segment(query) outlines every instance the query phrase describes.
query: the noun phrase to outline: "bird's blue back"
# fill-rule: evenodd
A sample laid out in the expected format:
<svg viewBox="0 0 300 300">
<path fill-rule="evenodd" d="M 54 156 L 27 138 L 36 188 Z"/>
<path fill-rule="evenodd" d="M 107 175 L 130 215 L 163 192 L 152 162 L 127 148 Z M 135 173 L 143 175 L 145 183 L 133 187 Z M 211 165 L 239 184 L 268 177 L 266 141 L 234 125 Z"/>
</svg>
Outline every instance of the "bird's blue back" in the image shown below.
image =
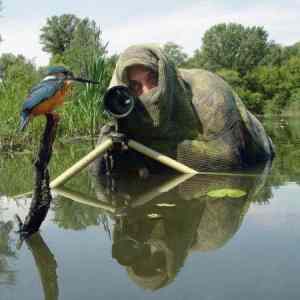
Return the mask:
<svg viewBox="0 0 300 300">
<path fill-rule="evenodd" d="M 51 79 L 45 80 L 41 82 L 36 86 L 32 88 L 22 107 L 22 111 L 26 111 L 29 112 L 42 102 L 54 96 L 57 91 L 62 88 L 64 84 L 64 79 L 55 78 Z"/>
</svg>

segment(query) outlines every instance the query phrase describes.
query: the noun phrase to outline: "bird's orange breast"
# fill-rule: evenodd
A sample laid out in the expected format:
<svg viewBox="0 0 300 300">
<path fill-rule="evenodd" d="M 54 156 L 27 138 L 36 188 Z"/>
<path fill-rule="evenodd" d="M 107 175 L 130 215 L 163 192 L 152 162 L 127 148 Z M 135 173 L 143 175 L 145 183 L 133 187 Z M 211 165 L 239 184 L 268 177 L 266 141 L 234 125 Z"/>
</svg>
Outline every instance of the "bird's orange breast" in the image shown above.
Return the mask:
<svg viewBox="0 0 300 300">
<path fill-rule="evenodd" d="M 63 87 L 55 93 L 55 95 L 45 100 L 39 104 L 31 111 L 31 115 L 37 116 L 35 115 L 40 115 L 52 112 L 55 108 L 63 104 L 64 103 L 64 99 L 66 95 L 69 90 L 69 85 L 65 83 Z"/>
</svg>

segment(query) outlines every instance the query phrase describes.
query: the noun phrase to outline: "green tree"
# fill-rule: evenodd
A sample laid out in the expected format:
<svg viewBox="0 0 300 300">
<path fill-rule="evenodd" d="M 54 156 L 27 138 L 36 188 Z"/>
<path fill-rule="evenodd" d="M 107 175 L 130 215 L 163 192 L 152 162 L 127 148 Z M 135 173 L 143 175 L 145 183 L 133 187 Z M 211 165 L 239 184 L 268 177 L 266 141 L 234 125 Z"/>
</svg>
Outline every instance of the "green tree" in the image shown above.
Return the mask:
<svg viewBox="0 0 300 300">
<path fill-rule="evenodd" d="M 43 46 L 43 50 L 53 55 L 53 56 L 58 55 L 62 55 L 65 51 L 65 50 L 69 48 L 71 40 L 73 39 L 73 34 L 80 20 L 78 17 L 72 14 L 64 14 L 60 16 L 54 16 L 47 19 L 46 25 L 41 28 L 40 42 Z"/>
<path fill-rule="evenodd" d="M 268 50 L 268 33 L 261 27 L 257 26 L 249 27 L 245 27 L 241 24 L 231 23 L 227 24 L 223 23 L 214 26 L 206 31 L 202 40 L 203 42 L 201 50 L 201 54 L 205 62 L 205 67 L 211 70 L 215 71 L 223 68 L 235 70 L 239 72 L 243 75 L 257 66 L 261 62 Z"/>
<path fill-rule="evenodd" d="M 102 33 L 95 21 L 88 18 L 81 19 L 73 15 L 63 15 L 61 16 L 55 16 L 47 20 L 47 25 L 42 28 L 41 40 L 48 42 L 47 46 L 43 49 L 51 53 L 50 65 L 63 64 L 77 75 L 99 81 L 100 85 L 75 85 L 72 91 L 71 98 L 74 100 L 71 105 L 67 105 L 62 108 L 62 114 L 63 116 L 60 128 L 64 128 L 70 134 L 84 134 L 88 133 L 93 137 L 98 129 L 97 123 L 103 121 L 101 102 L 102 97 L 109 83 L 115 63 L 115 57 L 107 58 L 106 53 L 106 46 L 102 40 Z M 69 28 L 66 34 L 65 23 L 70 23 Z"/>
<path fill-rule="evenodd" d="M 15 55 L 11 53 L 4 53 L 0 58 L 0 62 L 1 70 L 0 72 L 3 82 L 11 85 L 14 84 L 19 84 L 27 88 L 32 84 L 38 80 L 38 74 L 36 70 L 35 66 L 32 61 L 28 60 L 22 55 Z"/>
<path fill-rule="evenodd" d="M 169 58 L 173 61 L 176 66 L 180 66 L 184 64 L 188 57 L 188 55 L 183 51 L 183 47 L 175 43 L 171 42 L 167 42 L 163 47 L 164 52 L 166 53 Z"/>
<path fill-rule="evenodd" d="M 78 23 L 71 40 L 69 46 L 62 55 L 57 55 L 51 60 L 51 64 L 55 58 L 57 63 L 63 63 L 76 74 L 100 82 L 100 85 L 77 85 L 73 88 L 72 99 L 76 99 L 71 106 L 63 108 L 65 117 L 64 122 L 67 122 L 66 126 L 71 130 L 75 130 L 84 129 L 84 133 L 88 132 L 91 136 L 95 135 L 98 128 L 97 123 L 102 121 L 101 99 L 110 81 L 112 73 L 112 62 L 106 56 L 106 45 L 103 44 L 101 37 L 102 32 L 95 21 L 85 18 Z"/>
<path fill-rule="evenodd" d="M 1 114 L 2 118 L 0 129 L 0 137 L 4 138 L 6 135 L 15 136 L 19 123 L 19 114 L 22 103 L 26 97 L 30 88 L 40 80 L 40 76 L 33 63 L 21 55 L 16 56 L 9 53 L 7 54 L 3 54 L 0 58 L 1 72 L 0 99 Z"/>
<path fill-rule="evenodd" d="M 196 49 L 194 52 L 193 56 L 188 58 L 183 65 L 183 67 L 188 68 L 205 68 L 206 63 L 205 58 L 204 58 L 200 49 Z"/>
<path fill-rule="evenodd" d="M 217 71 L 217 74 L 220 76 L 228 83 L 233 87 L 236 88 L 241 87 L 243 83 L 243 81 L 240 75 L 237 71 L 228 69 L 221 69 Z"/>
<path fill-rule="evenodd" d="M 296 56 L 300 56 L 300 42 L 295 44 L 291 46 L 282 46 L 282 45 L 271 42 L 269 46 L 266 54 L 261 63 L 262 65 L 273 66 L 282 66 L 286 64 L 292 57 Z"/>
<path fill-rule="evenodd" d="M 271 42 L 265 55 L 261 62 L 261 65 L 270 66 L 280 66 L 285 63 L 288 58 L 288 52 L 287 54 L 286 48 L 279 44 L 278 44 Z"/>
<path fill-rule="evenodd" d="M 299 42 L 295 43 L 295 44 L 291 46 L 287 46 L 286 49 L 287 52 L 289 56 L 289 58 L 292 56 L 300 56 L 300 42 Z"/>
<path fill-rule="evenodd" d="M 282 68 L 285 86 L 290 90 L 298 89 L 300 86 L 300 56 L 294 56 L 289 59 L 289 60 Z"/>
<path fill-rule="evenodd" d="M 63 59 L 64 63 L 69 66 L 74 72 L 79 73 L 83 75 L 87 75 L 88 64 L 86 63 L 90 60 L 87 59 L 96 55 L 101 56 L 106 53 L 105 46 L 101 38 L 102 33 L 100 29 L 97 25 L 95 21 L 85 18 L 77 24 L 76 28 L 73 33 L 72 39 L 70 41 L 68 49 L 64 52 Z"/>
</svg>

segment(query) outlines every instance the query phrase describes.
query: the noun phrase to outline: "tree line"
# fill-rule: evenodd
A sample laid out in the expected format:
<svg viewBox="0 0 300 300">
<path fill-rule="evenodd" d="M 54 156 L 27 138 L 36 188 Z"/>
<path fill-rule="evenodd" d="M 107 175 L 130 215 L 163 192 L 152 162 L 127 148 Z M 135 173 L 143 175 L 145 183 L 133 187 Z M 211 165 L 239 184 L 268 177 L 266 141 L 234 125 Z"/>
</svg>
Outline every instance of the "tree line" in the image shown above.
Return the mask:
<svg viewBox="0 0 300 300">
<path fill-rule="evenodd" d="M 202 38 L 202 45 L 191 55 L 186 55 L 183 47 L 172 42 L 165 43 L 163 47 L 176 66 L 184 68 L 202 68 L 215 72 L 225 79 L 234 89 L 250 110 L 257 114 L 279 114 L 292 115 L 300 113 L 300 42 L 290 46 L 282 46 L 268 39 L 268 34 L 264 28 L 259 26 L 251 26 L 247 27 L 236 23 L 223 23 L 213 26 L 207 30 Z M 101 107 L 101 98 L 109 83 L 118 55 L 107 55 L 107 43 L 102 40 L 102 31 L 95 21 L 88 18 L 80 18 L 72 13 L 62 15 L 49 17 L 41 29 L 40 40 L 44 51 L 50 55 L 49 65 L 62 64 L 69 68 L 76 74 L 100 81 L 101 85 L 97 86 L 75 87 L 72 94 L 73 101 L 71 105 L 65 105 L 61 111 L 63 115 L 61 127 L 66 135 L 84 134 L 95 135 L 97 131 L 97 123 L 106 120 Z M 45 74 L 46 66 L 36 67 L 34 62 L 21 55 L 15 55 L 11 53 L 5 53 L 0 56 L 0 101 L 3 124 L 0 129 L 0 137 L 11 136 L 15 135 L 18 124 L 19 110 L 30 87 L 38 82 Z M 38 122 L 31 130 L 42 125 Z M 5 43 L 4 39 L 0 43 Z"/>
<path fill-rule="evenodd" d="M 215 72 L 225 79 L 234 89 L 251 111 L 257 114 L 286 115 L 295 115 L 300 113 L 300 41 L 291 46 L 283 46 L 268 39 L 268 32 L 262 27 L 257 26 L 247 27 L 240 24 L 232 23 L 222 23 L 211 27 L 205 33 L 202 39 L 202 46 L 194 52 L 191 57 L 185 54 L 182 47 L 171 42 L 167 43 L 164 47 L 167 52 L 177 66 L 187 68 L 202 68 Z"/>
</svg>

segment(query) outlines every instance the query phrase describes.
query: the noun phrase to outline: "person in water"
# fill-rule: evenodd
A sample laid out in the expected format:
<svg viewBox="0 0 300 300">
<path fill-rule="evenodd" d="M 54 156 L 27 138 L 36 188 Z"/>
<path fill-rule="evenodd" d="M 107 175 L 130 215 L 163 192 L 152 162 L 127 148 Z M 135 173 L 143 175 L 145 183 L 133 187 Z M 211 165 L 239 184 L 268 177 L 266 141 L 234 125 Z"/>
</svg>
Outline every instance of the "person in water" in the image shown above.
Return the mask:
<svg viewBox="0 0 300 300">
<path fill-rule="evenodd" d="M 209 169 L 237 169 L 250 167 L 258 163 L 272 159 L 274 155 L 274 147 L 271 140 L 267 135 L 262 125 L 254 115 L 248 111 L 239 97 L 227 83 L 217 75 L 203 69 L 177 69 L 160 47 L 149 45 L 136 45 L 128 48 L 120 55 L 109 88 L 119 85 L 127 86 L 135 97 L 135 107 L 128 117 L 118 120 L 119 130 L 129 137 L 142 143 L 198 170 Z M 99 144 L 110 130 L 106 126 L 102 129 L 99 139 Z"/>
</svg>

